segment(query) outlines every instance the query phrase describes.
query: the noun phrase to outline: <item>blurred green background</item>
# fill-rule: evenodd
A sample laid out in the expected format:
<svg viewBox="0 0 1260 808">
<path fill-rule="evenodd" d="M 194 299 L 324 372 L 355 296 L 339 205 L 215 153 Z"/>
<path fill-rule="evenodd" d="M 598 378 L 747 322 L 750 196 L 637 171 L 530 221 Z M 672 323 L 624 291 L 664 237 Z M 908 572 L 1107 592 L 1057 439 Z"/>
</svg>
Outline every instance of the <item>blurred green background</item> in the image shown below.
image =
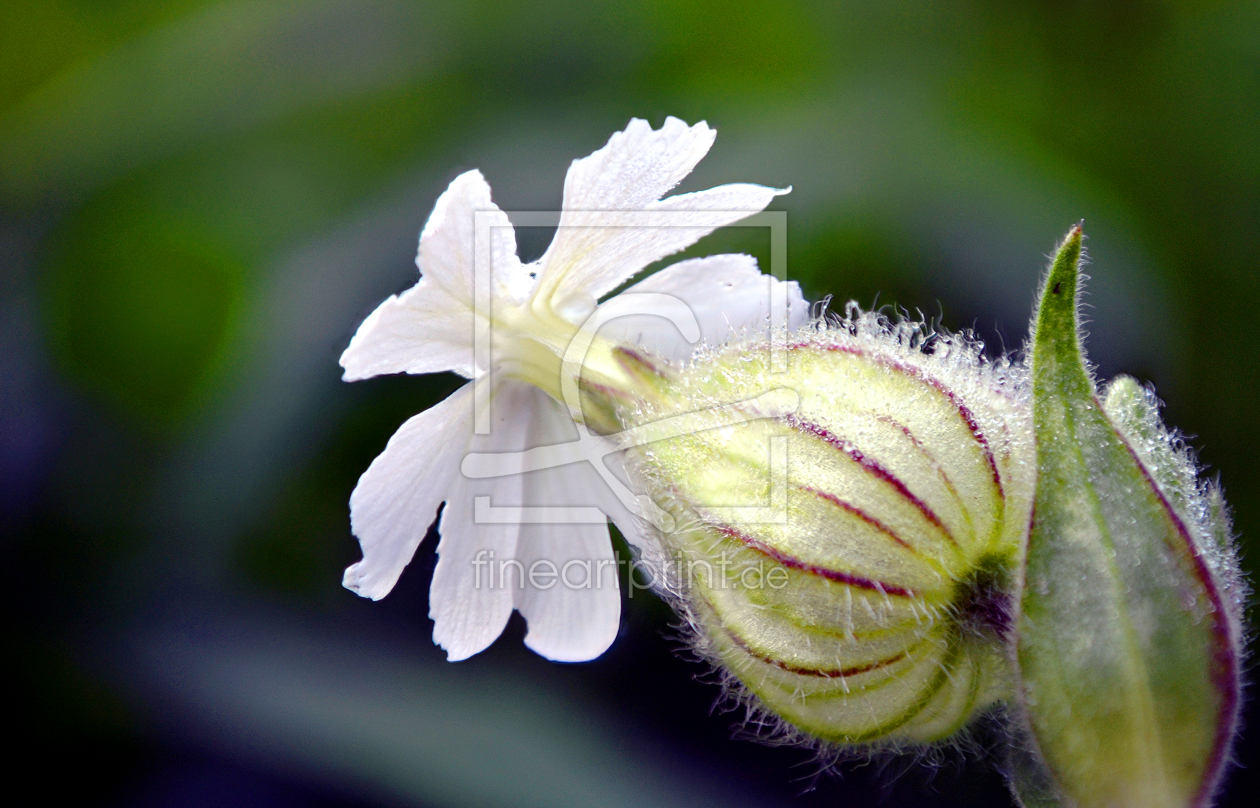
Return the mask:
<svg viewBox="0 0 1260 808">
<path fill-rule="evenodd" d="M 740 716 L 709 712 L 720 691 L 674 651 L 667 609 L 642 593 L 626 603 L 623 633 L 608 656 L 587 665 L 551 665 L 522 649 L 519 617 L 491 651 L 454 666 L 431 644 L 425 597 L 435 558 L 430 541 L 389 599 L 372 605 L 340 589 L 341 568 L 358 558 L 346 504 L 355 481 L 397 426 L 456 386 L 454 377 L 380 379 L 344 386 L 335 360 L 360 320 L 379 300 L 413 283 L 415 239 L 438 194 L 459 171 L 480 167 L 504 209 L 556 209 L 567 163 L 598 148 L 631 117 L 705 119 L 720 132 L 715 148 L 681 191 L 739 180 L 795 188 L 771 207 L 788 211 L 788 272 L 813 297 L 901 307 L 952 328 L 974 327 L 995 352 L 1022 346 L 1037 278 L 1056 239 L 1084 217 L 1091 260 L 1089 353 L 1104 377 L 1124 370 L 1152 382 L 1232 501 L 1248 567 L 1260 525 L 1260 356 L 1244 342 L 1260 303 L 1260 3 L 1109 0 L 743 4 L 702 0 L 658 2 L 430 3 L 399 0 L 7 0 L 0 8 L 0 517 L 11 575 L 4 597 L 9 701 L 16 706 L 18 802 L 132 806 L 621 805 L 1010 805 L 992 768 L 948 753 L 922 764 L 842 765 L 835 779 L 808 753 L 730 739 Z M 769 239 L 737 228 L 702 241 L 691 254 L 740 250 L 766 257 Z M 1243 805 L 1260 785 L 1238 770 L 1222 804 Z M 542 253 L 548 233 L 521 233 L 525 259 Z M 1256 744 L 1244 737 L 1239 760 L 1255 764 Z"/>
</svg>

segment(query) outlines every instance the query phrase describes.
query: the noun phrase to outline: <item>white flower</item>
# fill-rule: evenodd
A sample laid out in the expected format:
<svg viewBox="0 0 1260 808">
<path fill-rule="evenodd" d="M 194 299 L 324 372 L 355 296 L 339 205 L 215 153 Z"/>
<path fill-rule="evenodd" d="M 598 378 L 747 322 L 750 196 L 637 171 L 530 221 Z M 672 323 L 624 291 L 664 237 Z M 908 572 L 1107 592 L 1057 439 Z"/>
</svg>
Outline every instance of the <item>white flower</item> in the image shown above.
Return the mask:
<svg viewBox="0 0 1260 808">
<path fill-rule="evenodd" d="M 405 422 L 361 478 L 350 500 L 352 527 L 365 557 L 345 571 L 344 586 L 375 600 L 390 592 L 443 504 L 437 565 L 429 594 L 435 641 L 456 661 L 480 652 L 498 637 L 515 607 L 528 620 L 527 646 L 551 660 L 577 661 L 595 658 L 611 644 L 619 627 L 620 604 L 615 563 L 606 523 L 556 524 L 487 523 L 475 518 L 476 498 L 488 496 L 491 506 L 598 506 L 639 549 L 648 547 L 643 528 L 581 454 L 566 465 L 524 472 L 519 457 L 507 456 L 503 476 L 471 480 L 461 472 L 461 461 L 469 452 L 510 452 L 575 441 L 575 421 L 560 400 L 561 356 L 600 298 L 654 261 L 686 248 L 711 231 L 762 210 L 779 191 L 758 185 L 734 184 L 661 199 L 691 171 L 712 145 L 716 133 L 703 122 L 694 126 L 670 117 L 659 131 L 637 118 L 593 155 L 573 162 L 566 177 L 560 225 L 552 245 L 538 261 L 524 266 L 517 257 L 512 227 L 477 170 L 458 176 L 439 200 L 421 235 L 417 260 L 422 276 L 414 287 L 387 300 L 365 320 L 340 360 L 348 382 L 388 373 L 431 373 L 450 370 L 474 380 L 437 405 Z M 721 255 L 677 263 L 626 291 L 670 294 L 690 306 L 704 341 L 721 344 L 733 331 L 765 327 L 773 281 L 762 275 L 749 256 Z M 642 315 L 615 321 L 603 331 L 668 358 L 685 358 L 693 348 L 668 321 Z M 807 309 L 795 282 L 776 289 L 789 298 L 789 326 L 803 321 Z M 489 434 L 474 434 L 475 407 L 488 408 Z M 473 356 L 476 330 L 489 335 L 489 358 Z M 568 571 L 562 582 L 549 573 Z M 527 574 L 543 562 L 540 576 Z"/>
</svg>

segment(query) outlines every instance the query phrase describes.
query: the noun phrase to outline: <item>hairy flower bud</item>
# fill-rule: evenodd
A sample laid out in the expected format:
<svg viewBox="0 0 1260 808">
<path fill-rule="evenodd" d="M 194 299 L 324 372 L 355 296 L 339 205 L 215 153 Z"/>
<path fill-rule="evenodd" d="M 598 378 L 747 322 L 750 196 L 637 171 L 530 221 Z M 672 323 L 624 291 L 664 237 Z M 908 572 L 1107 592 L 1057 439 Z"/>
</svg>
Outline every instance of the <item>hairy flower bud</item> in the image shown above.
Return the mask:
<svg viewBox="0 0 1260 808">
<path fill-rule="evenodd" d="M 1011 690 L 1004 640 L 1012 615 L 1012 579 L 1026 531 L 1032 486 L 1031 431 L 1016 368 L 983 361 L 977 345 L 855 311 L 842 321 L 823 323 L 778 340 L 737 341 L 656 377 L 655 392 L 620 418 L 635 425 L 630 465 L 657 503 L 673 516 L 676 528 L 661 535 L 668 562 L 661 581 L 696 631 L 696 647 L 791 729 L 827 743 L 883 745 L 939 742 Z"/>
<path fill-rule="evenodd" d="M 1218 487 L 1199 482 L 1194 463 L 1159 420 L 1155 397 L 1126 376 L 1112 382 L 1101 402 L 1083 356 L 1077 316 L 1082 232 L 1077 226 L 1062 243 L 1046 280 L 1033 335 L 1032 380 L 1037 457 L 1036 505 L 1029 536 L 1017 639 L 1021 691 L 1029 738 L 1014 768 L 1016 793 L 1025 805 L 1136 808 L 1189 808 L 1209 805 L 1228 755 L 1238 714 L 1241 598 L 1244 590 L 1232 552 L 1228 518 Z"/>
</svg>

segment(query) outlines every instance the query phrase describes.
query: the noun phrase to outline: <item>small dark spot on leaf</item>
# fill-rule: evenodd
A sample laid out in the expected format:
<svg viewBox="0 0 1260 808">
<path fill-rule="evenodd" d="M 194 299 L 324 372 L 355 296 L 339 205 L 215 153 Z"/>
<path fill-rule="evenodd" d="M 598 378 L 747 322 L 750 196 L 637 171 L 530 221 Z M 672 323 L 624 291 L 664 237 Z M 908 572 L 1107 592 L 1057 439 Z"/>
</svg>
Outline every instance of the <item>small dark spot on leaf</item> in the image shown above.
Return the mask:
<svg viewBox="0 0 1260 808">
<path fill-rule="evenodd" d="M 1060 294 L 1061 288 L 1061 282 L 1056 282 L 1052 290 L 1052 294 L 1056 295 Z"/>
</svg>

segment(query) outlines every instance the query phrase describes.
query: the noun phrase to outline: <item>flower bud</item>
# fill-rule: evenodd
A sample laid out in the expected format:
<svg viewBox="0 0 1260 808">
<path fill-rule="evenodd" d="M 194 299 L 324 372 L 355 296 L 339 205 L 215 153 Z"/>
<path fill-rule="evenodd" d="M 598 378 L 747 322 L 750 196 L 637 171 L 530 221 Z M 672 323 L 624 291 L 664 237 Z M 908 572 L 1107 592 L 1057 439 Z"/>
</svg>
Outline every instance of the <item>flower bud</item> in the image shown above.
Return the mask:
<svg viewBox="0 0 1260 808">
<path fill-rule="evenodd" d="M 1013 691 L 1004 644 L 1015 604 L 1009 599 L 1030 508 L 1032 447 L 1027 405 L 1015 367 L 983 361 L 979 346 L 960 338 L 926 337 L 918 326 L 894 323 L 852 307 L 848 318 L 767 341 L 736 342 L 693 360 L 686 368 L 658 373 L 653 394 L 619 417 L 628 424 L 630 468 L 678 527 L 661 536 L 668 561 L 659 581 L 692 626 L 697 649 L 740 685 L 749 702 L 782 719 L 788 729 L 825 742 L 889 746 L 945 740 L 980 711 Z"/>
<path fill-rule="evenodd" d="M 1155 397 L 1126 376 L 1111 383 L 1101 403 L 1083 357 L 1077 317 L 1081 232 L 1078 226 L 1062 244 L 1046 279 L 1032 342 L 1032 378 L 1037 480 L 1017 635 L 1017 656 L 1028 735 L 1028 748 L 1019 750 L 1023 765 L 1013 767 L 1016 792 L 1024 804 L 1130 808 L 1180 808 L 1210 805 L 1237 723 L 1242 586 L 1230 548 L 1230 528 L 1218 488 L 1200 483 L 1192 460 L 1159 421 Z"/>
</svg>

